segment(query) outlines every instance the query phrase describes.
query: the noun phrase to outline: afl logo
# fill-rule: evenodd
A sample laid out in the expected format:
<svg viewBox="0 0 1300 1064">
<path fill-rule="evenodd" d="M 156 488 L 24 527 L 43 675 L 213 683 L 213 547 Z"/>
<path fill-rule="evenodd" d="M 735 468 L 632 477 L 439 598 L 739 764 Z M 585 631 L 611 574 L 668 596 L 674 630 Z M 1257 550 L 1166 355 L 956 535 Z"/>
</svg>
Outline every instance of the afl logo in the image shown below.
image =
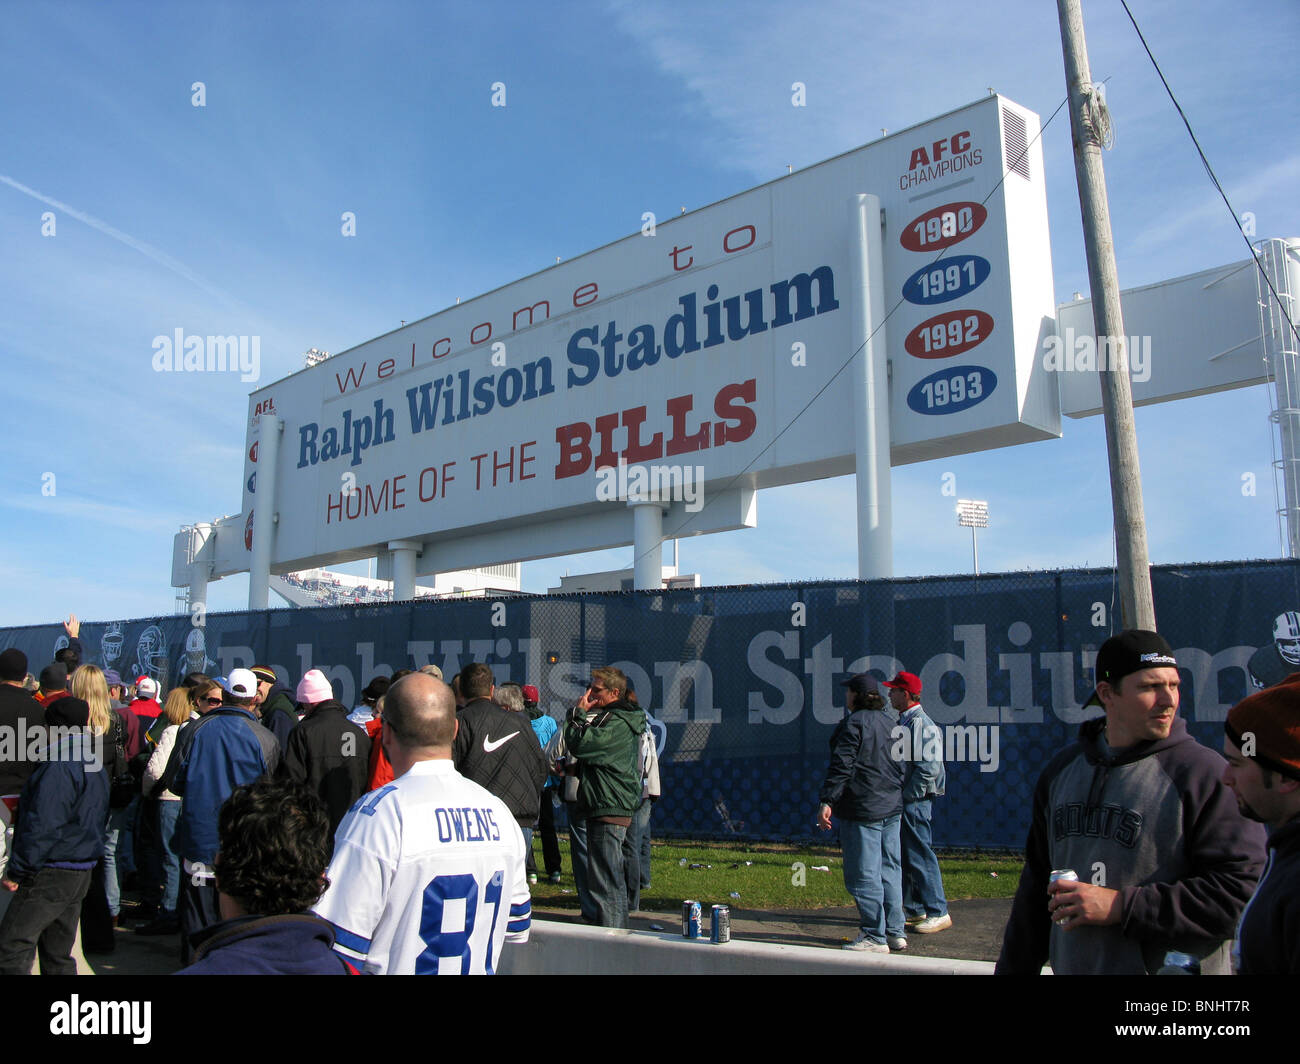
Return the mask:
<svg viewBox="0 0 1300 1064">
<path fill-rule="evenodd" d="M 975 289 L 987 279 L 991 271 L 989 260 L 973 255 L 958 255 L 939 260 L 916 271 L 905 283 L 902 290 L 903 297 L 912 304 L 925 305 L 947 302 L 963 297 Z"/>
<path fill-rule="evenodd" d="M 989 336 L 993 330 L 994 320 L 990 314 L 976 310 L 954 310 L 937 315 L 917 325 L 905 338 L 904 345 L 908 353 L 915 357 L 925 359 L 938 359 L 950 357 L 963 353 L 976 346 Z"/>
<path fill-rule="evenodd" d="M 250 494 L 256 492 L 256 471 L 248 478 L 247 485 L 247 489 Z"/>
<path fill-rule="evenodd" d="M 251 462 L 256 463 L 258 459 L 258 442 L 255 442 L 251 447 L 249 451 L 249 458 Z"/>
<path fill-rule="evenodd" d="M 987 210 L 982 204 L 971 202 L 959 202 L 935 207 L 920 216 L 907 226 L 900 235 L 900 243 L 907 250 L 915 252 L 926 252 L 940 250 L 956 244 L 976 232 L 987 219 Z"/>
<path fill-rule="evenodd" d="M 246 525 L 244 534 L 246 550 L 251 551 L 253 538 L 254 515 L 254 511 L 250 510 Z"/>
</svg>

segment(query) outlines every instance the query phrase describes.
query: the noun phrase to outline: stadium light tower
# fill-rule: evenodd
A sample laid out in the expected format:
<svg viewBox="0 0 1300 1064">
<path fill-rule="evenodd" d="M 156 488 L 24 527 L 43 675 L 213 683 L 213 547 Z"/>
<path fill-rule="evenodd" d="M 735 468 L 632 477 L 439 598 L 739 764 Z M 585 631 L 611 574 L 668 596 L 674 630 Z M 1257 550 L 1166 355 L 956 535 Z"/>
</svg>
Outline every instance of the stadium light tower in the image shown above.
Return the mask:
<svg viewBox="0 0 1300 1064">
<path fill-rule="evenodd" d="M 313 347 L 304 353 L 305 368 L 310 368 L 317 365 L 330 357 L 330 353 L 326 351 L 322 351 Z"/>
<path fill-rule="evenodd" d="M 957 509 L 959 526 L 966 526 L 971 527 L 975 576 L 979 576 L 978 553 L 976 534 L 976 528 L 988 528 L 988 506 L 987 501 L 972 500 L 958 500 Z"/>
</svg>

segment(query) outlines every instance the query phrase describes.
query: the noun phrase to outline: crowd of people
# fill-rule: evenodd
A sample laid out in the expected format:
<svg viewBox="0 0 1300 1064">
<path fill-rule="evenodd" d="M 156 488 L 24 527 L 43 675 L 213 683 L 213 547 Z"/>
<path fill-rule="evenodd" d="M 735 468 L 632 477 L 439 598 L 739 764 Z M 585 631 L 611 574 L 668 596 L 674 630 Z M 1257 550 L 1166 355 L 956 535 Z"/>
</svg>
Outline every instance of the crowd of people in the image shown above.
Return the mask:
<svg viewBox="0 0 1300 1064">
<path fill-rule="evenodd" d="M 1102 712 L 1082 722 L 1078 739 L 1047 762 L 1035 787 L 1025 862 L 995 970 L 1000 974 L 1038 974 L 1049 960 L 1054 974 L 1300 974 L 1300 671 L 1243 699 L 1227 713 L 1222 756 L 1195 741 L 1179 716 L 1180 678 L 1175 652 L 1157 632 L 1127 630 L 1106 640 L 1097 653 L 1095 692 L 1085 704 Z M 942 734 L 920 707 L 921 679 L 908 671 L 887 682 L 888 702 L 869 673 L 846 680 L 846 716 L 835 729 L 818 815 L 819 826 L 830 830 L 833 813 L 840 823 L 845 883 L 859 910 L 860 934 L 845 949 L 882 954 L 907 950 L 907 932 L 932 933 L 953 926 L 930 841 L 931 801 L 945 790 Z"/>
<path fill-rule="evenodd" d="M 0 973 L 71 973 L 78 927 L 86 952 L 110 951 L 124 915 L 123 886 L 134 875 L 140 896 L 135 934 L 179 936 L 179 966 L 185 974 L 492 973 L 508 942 L 526 942 L 531 924 L 530 886 L 538 881 L 531 836 L 541 834 L 543 874 L 554 883 L 563 875 L 554 814 L 560 801 L 567 806 L 572 875 L 584 921 L 624 928 L 650 878 L 648 821 L 660 788 L 656 743 L 627 676 L 615 667 L 594 668 L 582 696 L 558 719 L 543 711 L 535 686 L 497 682 L 490 665 L 471 661 L 449 680 L 433 665 L 371 677 L 357 706 L 344 706 L 324 672 L 310 668 L 293 688 L 270 665 L 236 668 L 222 678 L 193 672 L 165 695 L 148 675 L 131 682 L 82 660 L 75 616 L 67 642 L 29 691 L 28 660 L 17 648 L 0 652 L 0 799 L 13 831 L 0 834 L 0 888 L 9 902 L 0 922 Z M 1222 757 L 1193 740 L 1179 716 L 1179 666 L 1170 645 L 1154 632 L 1126 631 L 1105 641 L 1096 657 L 1095 716 L 1083 722 L 1078 739 L 1047 763 L 1035 789 L 1025 864 L 996 967 L 1002 973 L 1104 974 L 1176 971 L 1300 974 L 1300 672 L 1246 697 L 1227 714 Z M 902 670 L 882 683 L 866 672 L 849 678 L 816 820 L 826 830 L 838 819 L 846 887 L 858 907 L 860 931 L 847 950 L 884 954 L 906 950 L 908 933 L 933 934 L 954 926 L 930 835 L 933 803 L 946 792 L 943 735 L 921 706 L 921 677 Z"/>
<path fill-rule="evenodd" d="M 540 707 L 536 686 L 496 682 L 489 665 L 471 662 L 447 683 L 437 665 L 372 677 L 356 707 L 343 706 L 322 670 L 310 669 L 292 690 L 269 665 L 235 669 L 222 678 L 193 672 L 165 697 L 147 675 L 131 683 L 82 661 L 76 617 L 67 622 L 69 641 L 28 692 L 26 656 L 14 648 L 0 654 L 0 723 L 42 738 L 0 755 L 0 789 L 12 822 L 12 845 L 0 854 L 1 883 L 13 895 L 0 923 L 0 973 L 29 973 L 37 956 L 43 973 L 75 972 L 71 955 L 79 925 L 86 953 L 109 952 L 124 918 L 123 885 L 133 879 L 140 893 L 134 933 L 178 936 L 184 973 L 492 972 L 505 941 L 526 941 L 530 924 L 529 885 L 538 882 L 531 835 L 541 833 L 544 875 L 559 883 L 562 871 L 554 808 L 563 795 L 569 803 L 572 872 L 584 920 L 621 928 L 649 880 L 649 814 L 659 789 L 656 749 L 646 719 L 621 671 L 600 668 L 562 727 Z"/>
</svg>

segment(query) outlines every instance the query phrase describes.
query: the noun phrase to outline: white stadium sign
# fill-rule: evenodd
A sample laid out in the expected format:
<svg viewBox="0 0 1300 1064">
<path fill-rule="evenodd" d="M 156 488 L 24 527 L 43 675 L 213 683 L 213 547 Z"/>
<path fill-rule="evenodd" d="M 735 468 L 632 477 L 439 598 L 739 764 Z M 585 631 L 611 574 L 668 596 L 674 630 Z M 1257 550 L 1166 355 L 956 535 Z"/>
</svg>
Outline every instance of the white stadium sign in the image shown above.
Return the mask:
<svg viewBox="0 0 1300 1064">
<path fill-rule="evenodd" d="M 658 226 L 648 219 L 641 232 L 372 340 L 251 394 L 240 535 L 217 537 L 213 576 L 249 569 L 253 530 L 263 518 L 258 425 L 280 418 L 270 565 L 276 572 L 383 552 L 390 541 L 479 544 L 478 564 L 559 553 L 558 543 L 517 534 L 535 521 L 583 522 L 650 473 L 702 485 L 704 498 L 853 472 L 858 410 L 847 365 L 854 353 L 849 200 L 862 192 L 878 197 L 882 213 L 880 275 L 886 319 L 873 341 L 890 363 L 888 423 L 892 465 L 1059 436 L 1058 391 L 1037 357 L 1055 316 L 1038 117 L 1001 97 L 990 98 Z M 673 535 L 711 530 L 719 518 L 677 513 Z M 730 526 L 747 523 L 729 511 Z"/>
</svg>

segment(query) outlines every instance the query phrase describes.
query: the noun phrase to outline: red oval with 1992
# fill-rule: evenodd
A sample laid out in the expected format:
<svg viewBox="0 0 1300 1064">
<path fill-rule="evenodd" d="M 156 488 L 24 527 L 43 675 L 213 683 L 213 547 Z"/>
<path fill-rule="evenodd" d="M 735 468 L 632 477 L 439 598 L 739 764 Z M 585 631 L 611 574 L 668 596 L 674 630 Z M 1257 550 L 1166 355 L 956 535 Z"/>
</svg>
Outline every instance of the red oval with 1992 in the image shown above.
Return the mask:
<svg viewBox="0 0 1300 1064">
<path fill-rule="evenodd" d="M 907 225 L 900 234 L 900 243 L 907 250 L 917 252 L 928 252 L 944 249 L 956 244 L 975 233 L 987 220 L 987 210 L 983 205 L 973 202 L 958 202 L 935 207 L 919 216 Z"/>
<path fill-rule="evenodd" d="M 909 354 L 922 359 L 940 359 L 954 356 L 968 351 L 978 345 L 992 333 L 994 326 L 994 318 L 984 311 L 968 309 L 948 311 L 926 320 L 911 330 L 905 339 L 904 346 Z"/>
</svg>

